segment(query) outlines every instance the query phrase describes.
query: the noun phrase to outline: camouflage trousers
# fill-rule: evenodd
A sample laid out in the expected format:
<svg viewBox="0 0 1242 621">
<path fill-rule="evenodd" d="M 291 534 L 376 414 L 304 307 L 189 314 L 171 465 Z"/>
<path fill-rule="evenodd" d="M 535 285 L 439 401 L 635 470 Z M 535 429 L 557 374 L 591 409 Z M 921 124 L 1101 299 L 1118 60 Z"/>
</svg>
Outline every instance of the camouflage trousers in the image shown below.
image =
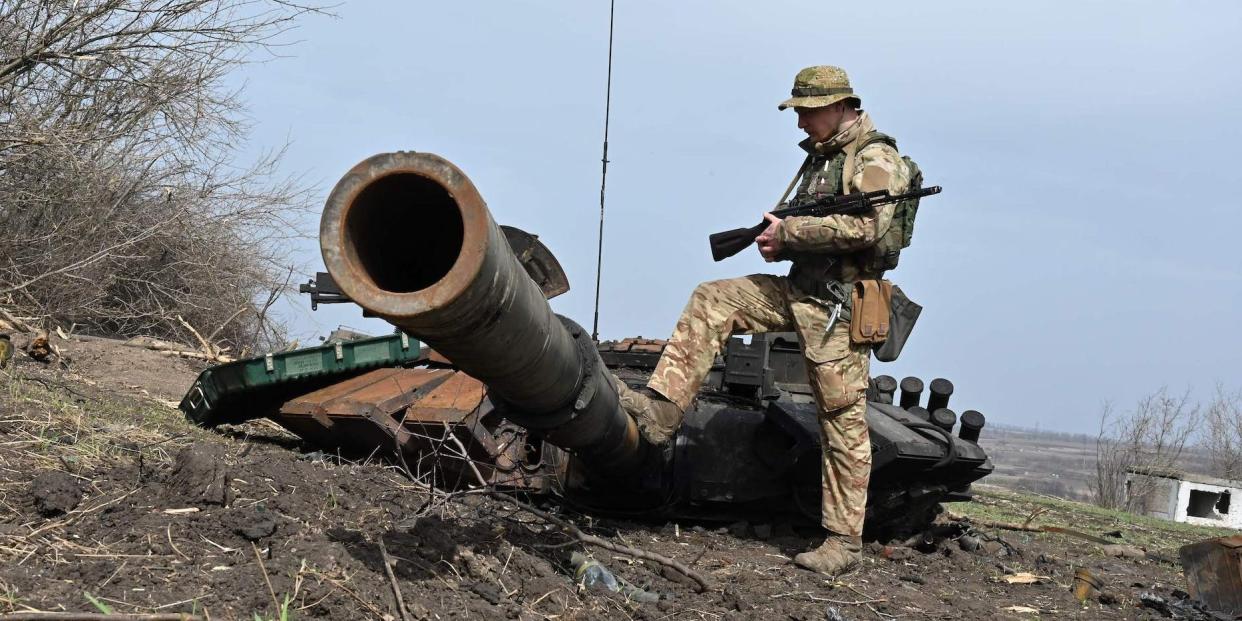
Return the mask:
<svg viewBox="0 0 1242 621">
<path fill-rule="evenodd" d="M 869 381 L 870 346 L 850 344 L 848 322 L 837 321 L 829 327 L 831 308 L 797 290 L 787 278 L 770 275 L 755 275 L 701 283 L 693 292 L 647 386 L 687 411 L 716 358 L 730 335 L 796 330 L 803 347 L 810 383 L 817 402 L 824 455 L 822 469 L 822 523 L 825 528 L 841 535 L 858 536 L 862 533 L 871 463 L 871 453 L 865 417 L 865 394 Z M 682 421 L 672 421 L 674 430 Z"/>
</svg>

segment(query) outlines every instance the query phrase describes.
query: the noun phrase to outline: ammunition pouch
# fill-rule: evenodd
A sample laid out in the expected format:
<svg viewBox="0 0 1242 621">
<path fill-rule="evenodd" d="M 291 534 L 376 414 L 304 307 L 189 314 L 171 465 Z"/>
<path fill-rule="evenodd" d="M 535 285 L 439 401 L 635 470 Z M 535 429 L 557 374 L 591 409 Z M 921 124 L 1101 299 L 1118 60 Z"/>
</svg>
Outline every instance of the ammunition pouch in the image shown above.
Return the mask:
<svg viewBox="0 0 1242 621">
<path fill-rule="evenodd" d="M 887 340 L 890 330 L 891 301 L 893 285 L 888 280 L 868 279 L 855 281 L 852 293 L 852 315 L 850 323 L 850 338 L 852 343 L 858 345 L 881 345 Z"/>
<path fill-rule="evenodd" d="M 889 329 L 887 339 L 881 344 L 873 347 L 874 354 L 877 360 L 884 362 L 890 362 L 897 359 L 910 335 L 916 322 L 923 308 L 906 297 L 899 287 L 892 285 L 890 299 Z"/>
</svg>

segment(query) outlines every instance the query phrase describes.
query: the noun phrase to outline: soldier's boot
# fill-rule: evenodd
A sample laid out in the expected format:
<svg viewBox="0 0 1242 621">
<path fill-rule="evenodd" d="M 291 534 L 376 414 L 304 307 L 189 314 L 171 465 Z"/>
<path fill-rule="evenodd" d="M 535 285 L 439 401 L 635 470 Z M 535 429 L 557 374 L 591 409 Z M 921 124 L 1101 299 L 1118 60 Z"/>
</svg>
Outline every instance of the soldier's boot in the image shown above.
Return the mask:
<svg viewBox="0 0 1242 621">
<path fill-rule="evenodd" d="M 684 415 L 679 407 L 657 392 L 645 387 L 639 390 L 633 390 L 617 377 L 613 376 L 613 383 L 616 388 L 621 406 L 635 421 L 641 434 L 651 443 L 658 446 L 666 444 L 680 425 Z"/>
<path fill-rule="evenodd" d="M 795 555 L 794 562 L 800 566 L 826 575 L 833 576 L 844 573 L 857 566 L 861 561 L 861 538 L 830 533 L 825 542 L 815 549 Z"/>
</svg>

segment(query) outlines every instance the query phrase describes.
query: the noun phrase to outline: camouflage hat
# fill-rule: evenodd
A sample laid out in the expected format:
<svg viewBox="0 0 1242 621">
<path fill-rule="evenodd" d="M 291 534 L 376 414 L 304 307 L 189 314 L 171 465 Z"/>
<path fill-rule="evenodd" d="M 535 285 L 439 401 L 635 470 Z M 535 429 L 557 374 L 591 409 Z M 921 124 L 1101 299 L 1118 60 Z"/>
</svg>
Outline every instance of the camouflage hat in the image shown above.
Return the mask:
<svg viewBox="0 0 1242 621">
<path fill-rule="evenodd" d="M 790 107 L 825 107 L 846 99 L 854 99 L 861 102 L 861 98 L 856 95 L 850 85 L 848 77 L 844 70 L 835 66 L 824 65 L 808 67 L 797 73 L 791 93 L 792 97 L 779 104 L 778 109 L 783 110 Z"/>
</svg>

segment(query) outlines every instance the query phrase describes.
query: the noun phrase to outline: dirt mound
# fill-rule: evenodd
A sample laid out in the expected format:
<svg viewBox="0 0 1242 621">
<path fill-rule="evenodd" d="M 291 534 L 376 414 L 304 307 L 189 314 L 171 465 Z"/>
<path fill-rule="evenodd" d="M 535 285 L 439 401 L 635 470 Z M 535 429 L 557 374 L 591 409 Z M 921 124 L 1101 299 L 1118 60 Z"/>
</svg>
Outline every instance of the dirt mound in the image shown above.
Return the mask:
<svg viewBox="0 0 1242 621">
<path fill-rule="evenodd" d="M 77 480 L 67 473 L 53 470 L 39 473 L 30 483 L 30 493 L 34 506 L 39 514 L 44 517 L 52 517 L 65 514 L 77 507 L 83 497 L 83 492 Z"/>
<path fill-rule="evenodd" d="M 222 447 L 208 444 L 195 444 L 184 448 L 177 455 L 169 479 L 169 484 L 165 486 L 164 504 L 168 506 L 228 506 L 233 499 L 232 478 L 225 460 L 225 453 Z"/>
<path fill-rule="evenodd" d="M 72 378 L 76 382 L 103 389 L 112 394 L 154 399 L 162 403 L 179 402 L 200 372 L 209 366 L 208 362 L 126 344 L 125 341 L 85 336 L 72 336 L 66 340 L 53 333 L 48 341 L 61 355 L 51 356 L 45 363 L 37 363 L 24 352 L 16 353 L 15 366 L 28 368 L 41 367 Z M 32 337 L 20 333 L 14 335 L 14 344 L 23 349 Z M 186 350 L 194 350 L 193 346 L 186 346 Z"/>
</svg>

